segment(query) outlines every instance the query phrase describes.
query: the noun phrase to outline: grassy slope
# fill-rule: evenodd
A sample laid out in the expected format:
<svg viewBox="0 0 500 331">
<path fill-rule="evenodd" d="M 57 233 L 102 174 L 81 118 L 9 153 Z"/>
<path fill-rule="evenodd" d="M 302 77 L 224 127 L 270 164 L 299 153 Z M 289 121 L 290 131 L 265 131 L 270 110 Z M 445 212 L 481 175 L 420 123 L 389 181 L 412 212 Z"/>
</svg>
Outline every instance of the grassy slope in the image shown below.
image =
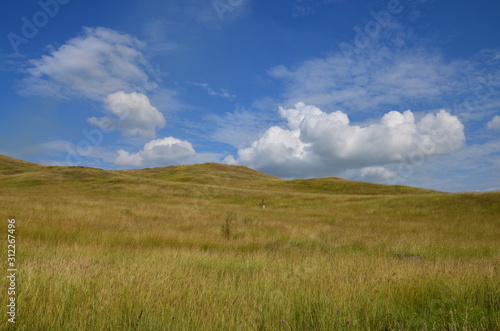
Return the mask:
<svg viewBox="0 0 500 331">
<path fill-rule="evenodd" d="M 125 173 L 136 176 L 142 176 L 146 178 L 162 179 L 170 181 L 195 183 L 211 185 L 248 188 L 253 188 L 263 190 L 290 191 L 297 192 L 348 194 L 413 194 L 436 193 L 435 191 L 427 190 L 404 186 L 394 185 L 393 186 L 351 181 L 333 177 L 324 178 L 285 180 L 255 171 L 245 167 L 208 163 L 206 164 L 184 166 L 174 166 L 163 168 L 144 169 L 125 172 Z"/>
<path fill-rule="evenodd" d="M 193 184 L 271 191 L 299 192 L 310 193 L 340 194 L 379 195 L 393 194 L 397 195 L 406 194 L 419 194 L 438 193 L 435 191 L 427 190 L 405 186 L 395 185 L 385 185 L 352 181 L 334 177 L 290 180 L 285 180 L 244 167 L 210 163 L 194 165 L 174 166 L 126 171 L 106 171 L 98 169 L 82 167 L 46 167 L 22 161 L 16 163 L 14 159 L 4 157 L 0 159 L 0 174 L 10 175 L 3 179 L 4 185 L 44 185 L 90 183 L 116 183 L 121 182 L 126 183 L 133 180 L 161 183 L 171 182 Z"/>
<path fill-rule="evenodd" d="M 8 156 L 0 155 L 0 175 L 9 175 L 27 172 L 30 171 L 36 171 L 43 167 L 43 166 L 37 164 L 24 161 L 9 157 Z"/>
<path fill-rule="evenodd" d="M 349 328 L 356 330 L 487 330 L 500 329 L 500 253 L 500 193 L 444 194 L 417 189 L 352 182 L 333 178 L 285 181 L 246 168 L 212 164 L 126 171 L 108 171 L 84 168 L 44 167 L 0 157 L 0 171 L 10 169 L 0 176 L 0 206 L 4 218 L 16 216 L 18 228 L 19 289 L 18 330 L 106 330 L 125 329 L 154 330 L 338 330 Z M 398 258 L 397 253 L 417 255 L 422 259 Z M 265 211 L 260 204 L 263 198 L 267 202 Z M 6 251 L 1 250 L 0 258 L 5 261 Z"/>
</svg>

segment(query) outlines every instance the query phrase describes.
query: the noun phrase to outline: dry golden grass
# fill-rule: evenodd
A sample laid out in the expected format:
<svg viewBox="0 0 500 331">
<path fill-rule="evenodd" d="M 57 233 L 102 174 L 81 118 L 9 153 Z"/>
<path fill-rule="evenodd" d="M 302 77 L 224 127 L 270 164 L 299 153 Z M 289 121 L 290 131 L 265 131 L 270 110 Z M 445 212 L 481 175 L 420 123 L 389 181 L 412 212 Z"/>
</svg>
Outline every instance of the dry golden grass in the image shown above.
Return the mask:
<svg viewBox="0 0 500 331">
<path fill-rule="evenodd" d="M 108 172 L 79 168 L 72 169 L 40 167 L 0 176 L 0 206 L 4 220 L 2 228 L 7 229 L 6 219 L 13 217 L 17 219 L 18 299 L 17 330 L 411 330 L 500 330 L 500 193 L 448 194 L 382 186 L 380 195 L 370 186 L 370 195 L 331 193 L 333 183 L 308 183 L 306 188 L 247 170 L 210 166 L 182 170 L 173 168 L 131 172 Z M 345 182 L 346 192 L 362 190 L 362 183 Z M 189 172 L 199 174 L 199 180 L 189 180 Z M 9 325 L 4 317 L 0 326 L 8 330 Z M 5 249 L 0 252 L 0 259 L 7 261 Z"/>
</svg>

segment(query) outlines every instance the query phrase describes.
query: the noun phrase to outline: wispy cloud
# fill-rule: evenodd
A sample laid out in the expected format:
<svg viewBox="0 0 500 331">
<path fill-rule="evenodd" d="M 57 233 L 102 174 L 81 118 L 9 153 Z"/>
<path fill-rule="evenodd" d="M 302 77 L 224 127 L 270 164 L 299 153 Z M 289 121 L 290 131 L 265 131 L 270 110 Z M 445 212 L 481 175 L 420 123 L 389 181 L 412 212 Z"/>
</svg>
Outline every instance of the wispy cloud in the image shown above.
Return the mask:
<svg viewBox="0 0 500 331">
<path fill-rule="evenodd" d="M 395 53 L 387 50 L 381 54 L 357 58 L 346 58 L 341 54 L 337 53 L 326 58 L 309 60 L 293 68 L 282 66 L 275 67 L 270 70 L 271 76 L 282 80 L 286 85 L 284 97 L 287 103 L 304 102 L 352 112 L 375 111 L 391 106 L 408 104 L 408 99 L 415 102 L 421 99 L 428 100 L 441 97 L 451 89 L 454 84 L 453 79 L 458 78 L 456 68 L 452 65 L 443 63 L 439 57 L 426 54 L 417 54 L 412 51 L 403 51 Z"/>
<path fill-rule="evenodd" d="M 173 51 L 178 50 L 181 46 L 171 41 L 168 34 L 170 30 L 168 24 L 165 20 L 151 20 L 146 22 L 143 28 L 144 33 L 147 37 L 148 46 L 149 50 L 153 53 L 157 53 L 162 54 Z"/>
<path fill-rule="evenodd" d="M 0 71 L 15 71 L 19 70 L 20 61 L 24 59 L 24 57 L 19 53 L 5 53 L 3 49 L 0 48 Z"/>
<path fill-rule="evenodd" d="M 405 32 L 404 28 L 394 23 L 391 27 L 386 29 L 379 39 L 374 40 L 371 45 L 358 54 L 354 52 L 348 57 L 341 50 L 337 50 L 324 57 L 310 59 L 292 66 L 275 66 L 268 71 L 271 76 L 284 84 L 282 102 L 289 106 L 298 102 L 303 102 L 332 110 L 340 109 L 351 114 L 361 112 L 381 113 L 388 109 L 403 110 L 409 108 L 419 110 L 445 108 L 456 113 L 461 113 L 461 118 L 468 120 L 473 116 L 476 120 L 492 114 L 491 103 L 500 101 L 500 61 L 496 50 L 486 50 L 467 60 L 447 60 L 437 52 L 414 43 L 412 37 Z M 405 41 L 405 37 L 413 42 Z"/>
<path fill-rule="evenodd" d="M 208 83 L 207 83 L 187 82 L 192 85 L 201 87 L 206 91 L 208 95 L 213 96 L 221 97 L 223 98 L 232 99 L 236 98 L 236 95 L 230 94 L 227 89 L 222 89 L 218 91 L 217 91 L 210 87 Z"/>
</svg>

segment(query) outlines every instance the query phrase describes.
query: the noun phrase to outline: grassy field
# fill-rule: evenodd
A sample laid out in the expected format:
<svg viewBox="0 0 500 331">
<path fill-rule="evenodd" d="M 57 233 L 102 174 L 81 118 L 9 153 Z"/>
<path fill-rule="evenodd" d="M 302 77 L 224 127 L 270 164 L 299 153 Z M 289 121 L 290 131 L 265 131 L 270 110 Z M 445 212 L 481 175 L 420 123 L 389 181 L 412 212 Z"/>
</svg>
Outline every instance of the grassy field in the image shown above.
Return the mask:
<svg viewBox="0 0 500 331">
<path fill-rule="evenodd" d="M 0 259 L 7 262 L 7 219 L 15 217 L 17 228 L 17 330 L 500 330 L 500 193 L 450 194 L 399 186 L 388 186 L 348 181 L 337 178 L 286 181 L 242 167 L 211 164 L 125 171 L 108 171 L 86 168 L 45 167 L 0 156 L 0 198 L 2 247 Z M 8 283 L 5 278 L 1 289 L 2 306 L 6 313 Z M 0 329 L 14 329 L 3 312 Z"/>
</svg>

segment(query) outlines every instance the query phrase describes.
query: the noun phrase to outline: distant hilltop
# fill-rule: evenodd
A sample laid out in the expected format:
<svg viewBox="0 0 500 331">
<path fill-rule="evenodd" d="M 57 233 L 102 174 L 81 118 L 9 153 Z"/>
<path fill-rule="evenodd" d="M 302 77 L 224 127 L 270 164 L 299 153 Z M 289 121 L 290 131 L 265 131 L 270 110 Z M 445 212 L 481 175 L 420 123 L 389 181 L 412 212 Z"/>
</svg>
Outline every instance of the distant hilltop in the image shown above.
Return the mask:
<svg viewBox="0 0 500 331">
<path fill-rule="evenodd" d="M 334 194 L 365 195 L 433 194 L 439 192 L 430 190 L 398 185 L 387 185 L 348 180 L 336 177 L 332 177 L 286 180 L 242 166 L 212 163 L 159 167 L 134 170 L 104 170 L 90 167 L 46 166 L 0 155 L 0 182 L 8 186 L 53 185 L 66 185 L 88 183 L 112 183 L 112 184 L 133 182 L 145 185 L 151 181 L 160 181 L 228 187 L 270 191 Z"/>
</svg>

